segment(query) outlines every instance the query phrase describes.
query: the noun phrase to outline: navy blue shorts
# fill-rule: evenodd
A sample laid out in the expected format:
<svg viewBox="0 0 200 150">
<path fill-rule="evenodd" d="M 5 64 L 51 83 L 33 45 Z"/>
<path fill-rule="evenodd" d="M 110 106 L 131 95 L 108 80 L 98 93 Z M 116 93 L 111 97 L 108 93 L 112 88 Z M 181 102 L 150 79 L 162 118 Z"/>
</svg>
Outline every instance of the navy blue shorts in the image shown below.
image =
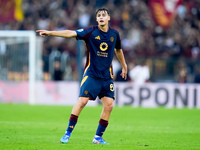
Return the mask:
<svg viewBox="0 0 200 150">
<path fill-rule="evenodd" d="M 112 78 L 106 80 L 104 79 L 96 79 L 92 77 L 88 76 L 84 76 L 86 77 L 83 77 L 81 84 L 80 92 L 79 97 L 88 97 L 92 100 L 95 100 L 98 95 L 99 99 L 101 99 L 103 97 L 109 97 L 115 99 L 114 93 L 114 89 L 113 80 Z"/>
</svg>

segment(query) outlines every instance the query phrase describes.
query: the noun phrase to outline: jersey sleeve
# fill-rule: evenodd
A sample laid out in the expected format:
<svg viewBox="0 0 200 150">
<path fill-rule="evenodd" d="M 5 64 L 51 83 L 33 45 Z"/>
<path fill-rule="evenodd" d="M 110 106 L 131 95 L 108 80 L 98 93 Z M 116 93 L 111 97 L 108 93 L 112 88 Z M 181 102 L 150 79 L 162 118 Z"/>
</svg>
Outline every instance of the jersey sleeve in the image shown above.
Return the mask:
<svg viewBox="0 0 200 150">
<path fill-rule="evenodd" d="M 117 36 L 115 48 L 117 49 L 121 49 L 121 40 L 118 32 L 117 31 Z"/>
<path fill-rule="evenodd" d="M 79 40 L 84 40 L 88 39 L 91 34 L 92 30 L 93 32 L 93 27 L 88 27 L 90 28 L 85 28 L 77 30 L 76 31 L 77 35 L 76 39 Z"/>
</svg>

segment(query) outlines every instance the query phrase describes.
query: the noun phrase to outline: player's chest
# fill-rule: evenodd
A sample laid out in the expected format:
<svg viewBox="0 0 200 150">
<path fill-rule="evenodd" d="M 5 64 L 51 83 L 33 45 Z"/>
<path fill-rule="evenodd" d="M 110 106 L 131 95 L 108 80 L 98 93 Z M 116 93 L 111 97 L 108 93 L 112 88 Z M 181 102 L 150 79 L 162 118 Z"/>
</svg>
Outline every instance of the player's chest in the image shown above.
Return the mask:
<svg viewBox="0 0 200 150">
<path fill-rule="evenodd" d="M 103 49 L 107 47 L 107 48 L 109 47 L 113 47 L 115 45 L 116 39 L 115 35 L 113 34 L 103 34 L 100 32 L 96 32 L 92 34 L 91 33 L 90 40 L 91 42 L 98 47 L 100 47 L 100 49 Z"/>
</svg>

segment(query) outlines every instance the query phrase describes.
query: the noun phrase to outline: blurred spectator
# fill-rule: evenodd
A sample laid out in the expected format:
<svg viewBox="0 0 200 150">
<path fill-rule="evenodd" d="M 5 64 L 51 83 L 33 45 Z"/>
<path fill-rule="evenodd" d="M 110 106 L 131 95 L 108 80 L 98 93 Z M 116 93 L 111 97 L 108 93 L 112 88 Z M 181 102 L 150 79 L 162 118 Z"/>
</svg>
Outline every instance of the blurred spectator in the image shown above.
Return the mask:
<svg viewBox="0 0 200 150">
<path fill-rule="evenodd" d="M 59 81 L 63 80 L 64 74 L 62 70 L 61 69 L 60 65 L 60 61 L 55 61 L 54 64 L 54 72 L 52 76 L 52 79 L 55 81 Z"/>
<path fill-rule="evenodd" d="M 126 58 L 130 63 L 135 57 L 153 59 L 163 57 L 167 60 L 171 60 L 171 64 L 176 63 L 180 58 L 187 62 L 193 61 L 193 63 L 200 61 L 200 0 L 184 0 L 177 10 L 177 14 L 174 21 L 169 29 L 165 30 L 161 27 L 156 25 L 153 20 L 149 9 L 147 0 L 95 0 L 97 1 L 89 0 L 57 0 L 59 1 L 45 0 L 41 1 L 37 0 L 23 0 L 24 21 L 20 22 L 13 21 L 8 23 L 0 22 L 0 30 L 30 30 L 43 29 L 52 30 L 75 29 L 83 28 L 96 23 L 95 15 L 91 15 L 91 12 L 94 12 L 97 7 L 107 7 L 111 12 L 111 17 L 110 26 L 113 28 L 118 30 L 122 39 L 122 47 Z M 75 39 L 67 39 L 61 38 L 49 37 L 45 39 L 43 51 L 43 56 L 44 72 L 48 72 L 48 66 L 47 62 L 48 56 L 53 49 L 57 49 L 61 52 L 67 51 L 71 59 L 72 80 L 77 80 L 77 70 L 76 63 L 77 51 Z M 182 71 L 177 72 L 177 70 L 169 72 L 170 75 L 180 78 L 179 82 L 185 82 L 183 75 L 186 72 L 183 66 Z M 190 75 L 194 74 L 193 69 L 189 67 Z M 117 65 L 114 59 L 113 66 L 114 67 L 118 66 Z M 117 68 L 114 68 L 115 75 L 116 73 Z"/>
<path fill-rule="evenodd" d="M 194 78 L 194 83 L 200 83 L 200 66 L 197 66 L 196 68 L 196 72 Z"/>
<path fill-rule="evenodd" d="M 128 41 L 129 39 L 128 43 L 129 42 L 131 47 L 135 47 L 136 45 L 140 44 L 141 40 L 141 32 L 139 27 L 137 23 L 133 23 L 133 24 L 129 30 L 128 35 Z"/>
<path fill-rule="evenodd" d="M 175 67 L 177 67 L 176 70 L 176 75 L 175 77 L 177 82 L 180 83 L 186 83 L 190 82 L 191 79 L 190 70 L 186 63 L 182 60 L 181 60 L 179 61 L 178 61 Z"/>
<path fill-rule="evenodd" d="M 144 60 L 142 60 L 141 63 L 135 66 L 129 71 L 129 75 L 131 79 L 133 82 L 134 83 L 140 85 L 146 82 L 150 79 L 150 73 L 149 68 L 146 64 L 146 61 Z"/>
</svg>

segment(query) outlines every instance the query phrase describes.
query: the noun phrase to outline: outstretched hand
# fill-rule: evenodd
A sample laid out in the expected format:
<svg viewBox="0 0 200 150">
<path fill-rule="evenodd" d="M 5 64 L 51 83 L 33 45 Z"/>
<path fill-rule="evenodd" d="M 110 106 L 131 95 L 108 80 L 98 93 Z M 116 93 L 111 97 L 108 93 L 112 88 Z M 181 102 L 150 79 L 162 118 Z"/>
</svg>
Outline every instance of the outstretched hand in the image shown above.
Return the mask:
<svg viewBox="0 0 200 150">
<path fill-rule="evenodd" d="M 39 30 L 35 31 L 40 33 L 38 34 L 42 37 L 49 36 L 50 35 L 50 31 L 44 30 Z"/>
</svg>

